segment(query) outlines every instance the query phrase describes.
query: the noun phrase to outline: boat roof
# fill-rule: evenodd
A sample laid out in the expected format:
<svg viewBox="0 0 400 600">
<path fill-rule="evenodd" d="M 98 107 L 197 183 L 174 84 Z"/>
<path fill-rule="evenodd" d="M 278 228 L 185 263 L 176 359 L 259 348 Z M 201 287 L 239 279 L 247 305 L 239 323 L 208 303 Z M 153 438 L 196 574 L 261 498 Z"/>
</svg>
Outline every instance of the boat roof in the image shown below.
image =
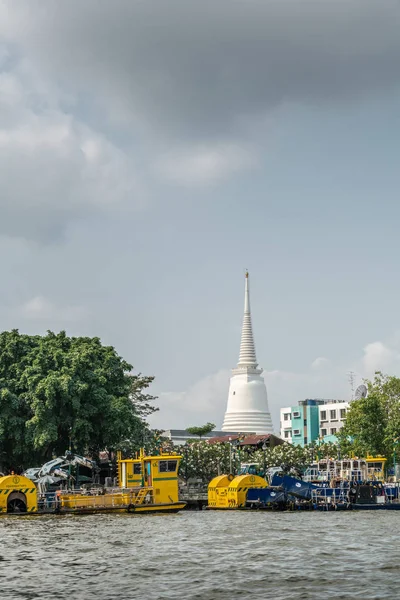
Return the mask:
<svg viewBox="0 0 400 600">
<path fill-rule="evenodd" d="M 142 455 L 135 458 L 121 459 L 117 462 L 133 462 L 138 463 L 144 460 L 175 460 L 183 458 L 179 454 L 167 452 L 169 453 L 163 453 L 155 455 Z"/>
</svg>

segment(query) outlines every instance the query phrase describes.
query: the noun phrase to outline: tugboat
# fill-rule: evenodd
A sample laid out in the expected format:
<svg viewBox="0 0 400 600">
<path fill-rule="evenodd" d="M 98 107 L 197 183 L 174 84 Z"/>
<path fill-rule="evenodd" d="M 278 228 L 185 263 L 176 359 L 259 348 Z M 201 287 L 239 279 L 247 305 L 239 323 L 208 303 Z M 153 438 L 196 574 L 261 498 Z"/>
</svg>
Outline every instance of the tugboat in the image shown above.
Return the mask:
<svg viewBox="0 0 400 600">
<path fill-rule="evenodd" d="M 58 490 L 50 494 L 40 493 L 34 482 L 27 477 L 13 475 L 0 477 L 0 515 L 12 514 L 16 515 L 27 514 L 43 515 L 51 513 L 60 515 L 69 513 L 88 514 L 111 512 L 146 513 L 160 512 L 175 513 L 183 509 L 187 503 L 179 501 L 178 488 L 178 467 L 182 456 L 172 453 L 163 453 L 147 456 L 142 448 L 139 454 L 135 459 L 122 459 L 121 454 L 118 455 L 118 488 L 101 488 L 70 490 Z"/>
</svg>

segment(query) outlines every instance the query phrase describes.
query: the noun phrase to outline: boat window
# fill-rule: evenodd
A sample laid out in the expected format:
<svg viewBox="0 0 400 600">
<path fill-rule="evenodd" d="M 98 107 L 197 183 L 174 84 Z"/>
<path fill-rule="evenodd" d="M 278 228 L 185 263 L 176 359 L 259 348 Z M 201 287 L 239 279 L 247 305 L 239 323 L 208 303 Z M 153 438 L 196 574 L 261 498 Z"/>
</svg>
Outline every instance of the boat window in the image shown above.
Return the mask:
<svg viewBox="0 0 400 600">
<path fill-rule="evenodd" d="M 382 469 L 382 463 L 378 462 L 371 462 L 368 464 L 369 468 L 378 469 L 376 470 Z"/>
<path fill-rule="evenodd" d="M 175 460 L 171 460 L 167 461 L 159 461 L 159 472 L 175 472 L 176 470 L 177 465 L 177 461 Z"/>
<path fill-rule="evenodd" d="M 133 467 L 133 473 L 136 474 L 141 474 L 141 465 L 140 463 L 138 464 L 134 464 Z"/>
</svg>

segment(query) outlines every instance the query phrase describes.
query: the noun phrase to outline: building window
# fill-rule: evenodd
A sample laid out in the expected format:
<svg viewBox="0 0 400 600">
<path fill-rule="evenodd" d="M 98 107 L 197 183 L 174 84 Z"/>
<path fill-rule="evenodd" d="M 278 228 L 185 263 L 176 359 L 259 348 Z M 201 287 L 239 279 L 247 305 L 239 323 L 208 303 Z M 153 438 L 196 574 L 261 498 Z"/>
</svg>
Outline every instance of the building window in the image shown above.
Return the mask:
<svg viewBox="0 0 400 600">
<path fill-rule="evenodd" d="M 320 417 L 321 421 L 325 421 L 326 419 L 326 410 L 320 412 Z"/>
<path fill-rule="evenodd" d="M 284 413 L 284 419 L 285 421 L 290 420 L 290 413 Z"/>
<path fill-rule="evenodd" d="M 235 393 L 237 392 L 233 391 L 233 395 L 237 394 Z"/>
<path fill-rule="evenodd" d="M 297 412 L 293 412 L 293 418 L 299 418 L 300 416 L 300 412 L 296 411 Z"/>
<path fill-rule="evenodd" d="M 336 418 L 336 410 L 330 410 L 330 418 L 331 420 L 335 420 Z"/>
<path fill-rule="evenodd" d="M 285 438 L 289 438 L 291 433 L 291 431 L 290 430 L 286 430 L 285 432 L 284 430 L 284 436 Z"/>
<path fill-rule="evenodd" d="M 335 435 L 337 430 L 336 428 L 331 428 L 330 433 L 331 431 L 331 435 Z"/>
<path fill-rule="evenodd" d="M 327 429 L 321 429 L 321 436 L 323 437 L 327 435 Z"/>
<path fill-rule="evenodd" d="M 342 419 L 346 418 L 346 409 L 340 409 L 340 418 Z"/>
<path fill-rule="evenodd" d="M 300 434 L 300 430 L 298 429 L 294 429 L 293 431 L 293 435 L 295 436 L 299 436 Z"/>
</svg>

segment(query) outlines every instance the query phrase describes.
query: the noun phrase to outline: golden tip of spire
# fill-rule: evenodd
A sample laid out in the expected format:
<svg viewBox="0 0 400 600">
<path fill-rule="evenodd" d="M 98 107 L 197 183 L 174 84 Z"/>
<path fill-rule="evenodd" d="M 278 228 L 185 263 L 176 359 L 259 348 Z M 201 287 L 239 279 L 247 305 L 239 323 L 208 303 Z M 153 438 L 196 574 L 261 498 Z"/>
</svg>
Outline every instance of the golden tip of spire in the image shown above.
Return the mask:
<svg viewBox="0 0 400 600">
<path fill-rule="evenodd" d="M 248 278 L 249 276 L 248 270 L 246 270 L 245 274 L 245 278 Z"/>
</svg>

